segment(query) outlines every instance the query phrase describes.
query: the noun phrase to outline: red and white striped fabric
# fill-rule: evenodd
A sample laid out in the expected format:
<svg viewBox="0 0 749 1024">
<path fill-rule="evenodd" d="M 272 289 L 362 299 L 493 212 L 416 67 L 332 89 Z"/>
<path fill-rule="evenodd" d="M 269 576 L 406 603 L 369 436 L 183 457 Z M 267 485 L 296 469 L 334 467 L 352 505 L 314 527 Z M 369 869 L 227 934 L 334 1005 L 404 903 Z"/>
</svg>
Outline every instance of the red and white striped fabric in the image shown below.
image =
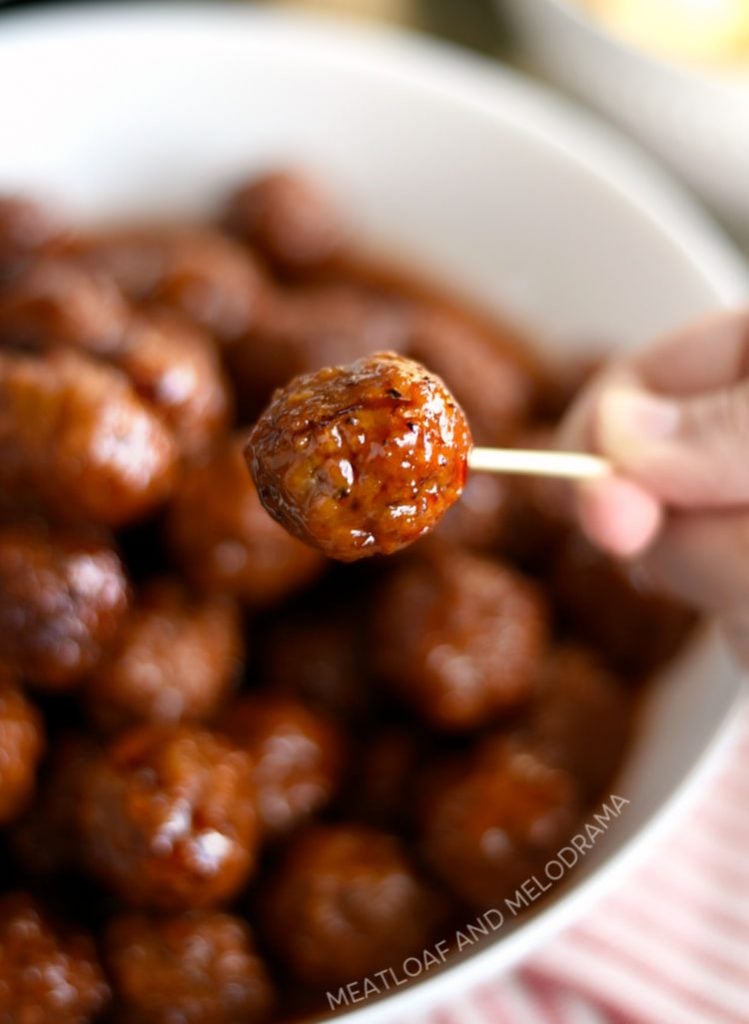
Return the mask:
<svg viewBox="0 0 749 1024">
<path fill-rule="evenodd" d="M 749 711 L 745 714 L 738 740 L 727 753 L 725 760 L 687 816 L 620 888 L 596 906 L 589 916 L 560 935 L 516 972 L 478 990 L 429 1018 L 429 1024 L 749 1024 L 749 739 Z"/>
</svg>

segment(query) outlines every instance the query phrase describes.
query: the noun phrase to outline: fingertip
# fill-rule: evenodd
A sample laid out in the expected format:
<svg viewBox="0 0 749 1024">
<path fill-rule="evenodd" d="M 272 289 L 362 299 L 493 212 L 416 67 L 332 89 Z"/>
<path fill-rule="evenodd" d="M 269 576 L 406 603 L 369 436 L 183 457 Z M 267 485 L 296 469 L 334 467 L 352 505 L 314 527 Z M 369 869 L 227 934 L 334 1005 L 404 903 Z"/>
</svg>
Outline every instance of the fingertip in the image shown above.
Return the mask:
<svg viewBox="0 0 749 1024">
<path fill-rule="evenodd" d="M 620 477 L 614 477 L 606 480 L 587 483 L 581 486 L 578 493 L 578 514 L 582 528 L 591 541 L 617 557 L 630 558 L 640 554 L 651 544 L 661 527 L 663 516 L 662 506 L 653 496 L 633 482 Z"/>
</svg>

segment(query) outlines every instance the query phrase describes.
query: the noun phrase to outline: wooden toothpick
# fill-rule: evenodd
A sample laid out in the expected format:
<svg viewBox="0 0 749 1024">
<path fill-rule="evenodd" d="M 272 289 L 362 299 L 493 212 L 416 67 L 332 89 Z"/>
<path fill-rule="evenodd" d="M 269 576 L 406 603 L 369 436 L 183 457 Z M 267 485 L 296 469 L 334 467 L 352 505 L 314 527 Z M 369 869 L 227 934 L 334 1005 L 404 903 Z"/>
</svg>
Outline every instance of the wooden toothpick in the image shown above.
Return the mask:
<svg viewBox="0 0 749 1024">
<path fill-rule="evenodd" d="M 611 474 L 612 470 L 610 465 L 605 459 L 591 454 L 555 451 L 509 449 L 478 447 L 472 449 L 468 461 L 470 469 L 474 471 L 554 477 L 581 480 L 601 479 Z"/>
</svg>

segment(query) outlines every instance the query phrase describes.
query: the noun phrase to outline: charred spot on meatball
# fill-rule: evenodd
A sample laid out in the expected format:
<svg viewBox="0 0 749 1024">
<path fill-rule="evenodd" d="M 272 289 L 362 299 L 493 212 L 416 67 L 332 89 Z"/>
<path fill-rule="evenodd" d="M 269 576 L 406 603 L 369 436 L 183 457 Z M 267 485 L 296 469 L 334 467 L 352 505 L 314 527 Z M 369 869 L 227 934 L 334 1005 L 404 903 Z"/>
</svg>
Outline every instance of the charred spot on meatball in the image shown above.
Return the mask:
<svg viewBox="0 0 749 1024">
<path fill-rule="evenodd" d="M 247 880 L 255 863 L 257 840 L 257 819 L 249 756 L 210 732 L 188 727 L 141 726 L 120 735 L 94 760 L 82 785 L 78 814 L 85 861 L 93 874 L 128 904 L 164 910 L 200 908 L 221 904 L 234 896 Z"/>
<path fill-rule="evenodd" d="M 271 515 L 295 536 L 341 562 L 395 552 L 427 533 L 461 494 L 466 479 L 471 437 L 465 416 L 442 381 L 413 362 L 391 353 L 380 353 L 345 367 L 329 368 L 298 378 L 277 393 L 250 435 L 246 454 L 261 500 Z"/>
</svg>

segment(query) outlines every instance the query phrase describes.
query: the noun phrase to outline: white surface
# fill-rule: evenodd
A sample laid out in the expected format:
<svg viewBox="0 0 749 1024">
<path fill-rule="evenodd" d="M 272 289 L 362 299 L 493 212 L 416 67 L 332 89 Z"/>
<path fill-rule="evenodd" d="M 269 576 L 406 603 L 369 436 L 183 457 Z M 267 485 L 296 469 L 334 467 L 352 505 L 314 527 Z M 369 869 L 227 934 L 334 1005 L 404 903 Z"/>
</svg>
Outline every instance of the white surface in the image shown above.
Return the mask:
<svg viewBox="0 0 749 1024">
<path fill-rule="evenodd" d="M 310 165 L 336 185 L 344 207 L 355 211 L 359 229 L 376 245 L 431 266 L 492 308 L 518 310 L 540 327 L 559 350 L 594 341 L 601 349 L 637 341 L 711 307 L 738 301 L 748 293 L 742 264 L 702 215 L 627 146 L 520 78 L 432 45 L 232 8 L 167 8 L 151 5 L 19 15 L 0 24 L 0 95 L 14 100 L 0 104 L 0 187 L 29 187 L 53 193 L 88 218 L 205 211 L 230 183 L 252 168 L 288 161 Z M 641 852 L 686 799 L 726 736 L 741 682 L 712 639 L 653 691 L 629 769 L 616 788 L 631 802 L 554 905 L 464 962 L 385 1003 L 369 1005 L 354 1016 L 363 1024 L 418 1012 L 444 993 L 504 969 L 577 914 Z"/>
<path fill-rule="evenodd" d="M 572 0 L 495 0 L 496 5 L 511 19 L 531 63 L 543 75 L 606 114 L 638 138 L 673 169 L 723 217 L 730 229 L 749 242 L 749 75 L 666 62 L 613 36 Z"/>
</svg>

